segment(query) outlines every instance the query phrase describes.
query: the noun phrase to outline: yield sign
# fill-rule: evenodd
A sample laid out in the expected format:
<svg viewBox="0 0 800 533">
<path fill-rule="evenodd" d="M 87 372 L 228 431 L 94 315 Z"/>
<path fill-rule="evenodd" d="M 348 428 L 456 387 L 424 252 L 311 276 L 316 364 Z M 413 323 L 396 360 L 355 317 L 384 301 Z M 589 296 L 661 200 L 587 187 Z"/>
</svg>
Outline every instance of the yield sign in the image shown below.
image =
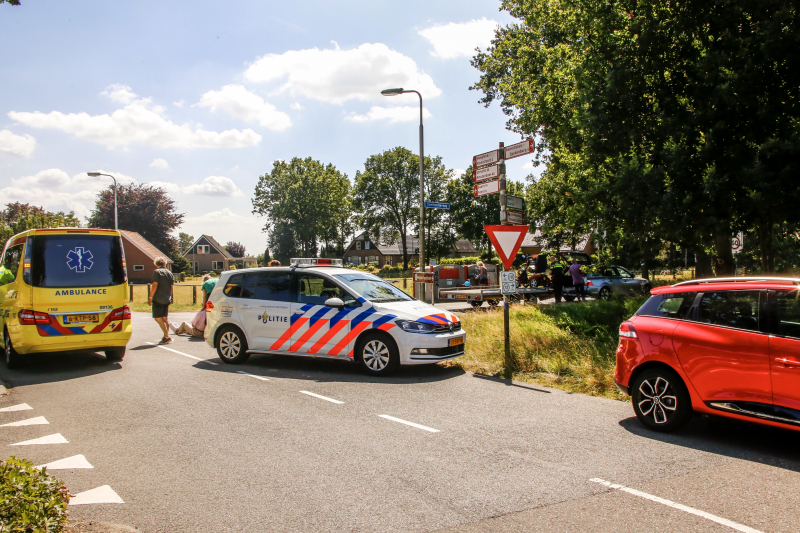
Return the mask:
<svg viewBox="0 0 800 533">
<path fill-rule="evenodd" d="M 486 225 L 484 227 L 486 232 L 502 261 L 506 269 L 511 269 L 513 262 L 529 228 L 527 225 Z"/>
</svg>

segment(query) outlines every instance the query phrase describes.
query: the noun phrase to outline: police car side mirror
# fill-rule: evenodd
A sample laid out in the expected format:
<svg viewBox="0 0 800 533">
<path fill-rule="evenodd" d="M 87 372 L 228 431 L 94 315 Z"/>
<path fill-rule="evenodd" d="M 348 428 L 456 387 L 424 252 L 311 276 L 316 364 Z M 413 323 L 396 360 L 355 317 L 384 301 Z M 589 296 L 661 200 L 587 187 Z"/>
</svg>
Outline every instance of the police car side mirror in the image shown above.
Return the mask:
<svg viewBox="0 0 800 533">
<path fill-rule="evenodd" d="M 340 298 L 330 298 L 325 301 L 324 305 L 328 307 L 332 307 L 340 309 L 343 309 L 345 304 L 344 303 Z"/>
</svg>

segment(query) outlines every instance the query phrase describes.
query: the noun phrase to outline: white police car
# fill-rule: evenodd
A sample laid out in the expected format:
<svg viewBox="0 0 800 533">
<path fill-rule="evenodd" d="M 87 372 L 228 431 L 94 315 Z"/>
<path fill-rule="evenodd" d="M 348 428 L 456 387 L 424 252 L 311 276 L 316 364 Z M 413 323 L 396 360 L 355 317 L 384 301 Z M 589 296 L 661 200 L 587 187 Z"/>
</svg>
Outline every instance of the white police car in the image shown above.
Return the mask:
<svg viewBox="0 0 800 533">
<path fill-rule="evenodd" d="M 466 336 L 457 317 L 451 313 L 414 299 L 393 285 L 374 275 L 344 268 L 340 259 L 293 259 L 290 267 L 271 267 L 223 272 L 207 303 L 206 339 L 225 363 L 242 363 L 253 353 L 293 355 L 339 359 L 356 361 L 368 374 L 387 375 L 399 365 L 429 364 L 463 355 Z"/>
</svg>

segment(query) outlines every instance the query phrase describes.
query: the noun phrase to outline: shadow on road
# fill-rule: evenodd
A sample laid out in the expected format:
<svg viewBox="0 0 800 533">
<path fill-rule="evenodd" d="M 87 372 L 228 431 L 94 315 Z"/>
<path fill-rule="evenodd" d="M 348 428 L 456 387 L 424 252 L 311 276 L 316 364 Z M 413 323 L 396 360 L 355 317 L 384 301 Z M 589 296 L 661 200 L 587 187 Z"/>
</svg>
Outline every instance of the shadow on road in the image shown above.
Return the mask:
<svg viewBox="0 0 800 533">
<path fill-rule="evenodd" d="M 800 473 L 800 432 L 714 416 L 696 415 L 687 426 L 677 433 L 667 434 L 655 432 L 647 429 L 634 417 L 620 421 L 620 426 L 638 436 L 670 444 L 744 460 L 756 462 Z"/>
<path fill-rule="evenodd" d="M 221 363 L 217 366 L 211 366 L 204 362 L 198 362 L 195 367 L 206 371 L 225 372 L 235 372 L 240 370 L 261 376 L 288 379 L 304 380 L 324 383 L 331 382 L 362 383 L 392 383 L 396 384 L 436 382 L 463 376 L 466 372 L 456 367 L 443 367 L 435 364 L 404 366 L 399 367 L 395 373 L 387 377 L 375 377 L 361 373 L 357 365 L 349 361 L 291 356 L 253 354 L 245 364 L 237 365 L 224 364 L 218 358 L 214 361 Z"/>
<path fill-rule="evenodd" d="M 22 386 L 64 381 L 86 377 L 110 371 L 122 369 L 121 363 L 108 361 L 103 354 L 87 351 L 73 351 L 69 352 L 30 354 L 25 355 L 21 367 L 14 369 L 9 369 L 4 366 L 0 366 L 0 381 L 5 381 L 11 388 Z"/>
</svg>

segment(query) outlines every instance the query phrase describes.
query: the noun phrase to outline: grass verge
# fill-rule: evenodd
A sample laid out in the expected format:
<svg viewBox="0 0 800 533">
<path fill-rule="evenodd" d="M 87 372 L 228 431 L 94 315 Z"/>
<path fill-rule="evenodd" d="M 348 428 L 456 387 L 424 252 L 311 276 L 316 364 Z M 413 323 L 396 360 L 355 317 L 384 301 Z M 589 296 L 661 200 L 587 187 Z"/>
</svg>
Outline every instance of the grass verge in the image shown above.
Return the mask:
<svg viewBox="0 0 800 533">
<path fill-rule="evenodd" d="M 613 378 L 619 324 L 634 314 L 647 297 L 619 300 L 561 304 L 542 306 L 512 306 L 510 312 L 511 352 L 515 362 L 513 379 L 536 383 L 559 389 L 616 399 L 628 399 L 615 386 Z M 459 366 L 465 370 L 491 375 L 502 375 L 504 358 L 503 331 L 503 310 L 489 310 L 485 312 L 469 312 L 461 315 L 462 325 L 468 334 L 465 356 L 441 364 Z"/>
</svg>

